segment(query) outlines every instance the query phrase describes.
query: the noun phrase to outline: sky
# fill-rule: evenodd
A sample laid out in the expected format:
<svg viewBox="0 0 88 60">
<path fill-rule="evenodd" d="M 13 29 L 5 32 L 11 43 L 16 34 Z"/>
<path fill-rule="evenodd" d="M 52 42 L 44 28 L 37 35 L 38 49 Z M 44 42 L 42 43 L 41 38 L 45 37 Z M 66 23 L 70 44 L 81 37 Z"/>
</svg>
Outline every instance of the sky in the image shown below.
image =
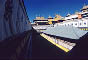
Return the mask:
<svg viewBox="0 0 88 60">
<path fill-rule="evenodd" d="M 73 14 L 77 11 L 81 11 L 80 10 L 83 6 L 84 5 L 88 5 L 88 0 L 24 0 L 25 5 L 29 19 L 32 23 L 34 18 L 35 20 L 36 16 L 44 16 L 46 19 L 48 16 L 55 17 L 55 14 L 58 14 L 64 17 L 68 14 L 68 13 Z"/>
</svg>

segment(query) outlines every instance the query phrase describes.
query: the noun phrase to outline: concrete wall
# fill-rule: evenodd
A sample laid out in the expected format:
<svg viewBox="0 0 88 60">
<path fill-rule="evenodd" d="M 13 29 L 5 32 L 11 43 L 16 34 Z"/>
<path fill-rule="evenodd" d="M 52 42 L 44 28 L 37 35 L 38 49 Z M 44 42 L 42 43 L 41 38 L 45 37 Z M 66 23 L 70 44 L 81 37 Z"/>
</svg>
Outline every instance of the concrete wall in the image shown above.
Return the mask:
<svg viewBox="0 0 88 60">
<path fill-rule="evenodd" d="M 74 19 L 78 17 L 79 16 L 75 14 L 68 17 L 65 17 L 65 20 L 71 20 L 73 17 Z"/>
<path fill-rule="evenodd" d="M 4 39 L 14 35 L 17 34 L 21 33 L 25 31 L 30 30 L 32 29 L 31 25 L 32 24 L 28 22 L 30 22 L 28 19 L 26 11 L 23 3 L 22 0 L 0 0 L 0 40 L 4 40 Z"/>
</svg>

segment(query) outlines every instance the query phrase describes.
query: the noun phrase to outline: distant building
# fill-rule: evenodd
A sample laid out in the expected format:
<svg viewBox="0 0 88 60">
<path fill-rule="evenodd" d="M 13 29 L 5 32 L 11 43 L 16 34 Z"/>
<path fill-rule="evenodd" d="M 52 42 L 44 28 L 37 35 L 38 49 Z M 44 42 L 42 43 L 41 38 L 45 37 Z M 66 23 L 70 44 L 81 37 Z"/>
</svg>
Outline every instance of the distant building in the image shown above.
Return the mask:
<svg viewBox="0 0 88 60">
<path fill-rule="evenodd" d="M 87 5 L 83 6 L 84 7 L 80 10 L 83 12 L 88 12 L 88 5 Z"/>
<path fill-rule="evenodd" d="M 55 24 L 58 25 L 71 26 L 77 27 L 83 30 L 88 30 L 88 4 L 87 6 L 83 6 L 83 9 L 82 7 L 81 12 L 75 12 L 77 13 L 70 15 L 69 13 L 65 18 L 66 21 L 65 21 L 61 23 Z"/>
<path fill-rule="evenodd" d="M 77 13 L 70 15 L 69 13 L 65 18 L 65 20 L 70 20 L 79 19 L 83 18 L 88 17 L 88 5 L 87 5 L 83 6 L 83 8 L 81 10 L 81 12 L 75 12 Z"/>
<path fill-rule="evenodd" d="M 86 27 L 87 29 L 88 25 L 88 20 L 86 19 L 80 19 L 82 20 L 78 19 L 74 19 L 76 20 L 71 20 L 65 21 L 61 23 L 58 23 L 58 25 L 71 26 L 78 27 L 82 27 L 80 28 Z"/>
<path fill-rule="evenodd" d="M 53 24 L 54 19 L 50 16 L 48 18 L 48 22 L 49 24 Z"/>
<path fill-rule="evenodd" d="M 37 18 L 32 21 L 34 22 L 38 25 L 48 25 L 48 19 L 46 19 L 43 17 L 35 17 Z"/>
<path fill-rule="evenodd" d="M 49 15 L 48 19 L 46 19 L 43 17 L 35 17 L 37 18 L 33 20 L 35 24 L 36 23 L 38 25 L 49 25 L 62 22 L 66 20 L 62 19 L 62 17 L 60 15 L 56 14 L 56 16 L 54 18 L 50 16 Z"/>
<path fill-rule="evenodd" d="M 73 15 L 68 14 L 65 18 L 65 20 L 67 20 L 78 19 L 78 14 L 71 14 Z"/>
<path fill-rule="evenodd" d="M 84 5 L 86 6 L 83 6 L 82 10 L 81 8 L 82 14 L 82 16 L 83 18 L 88 17 L 88 5 Z"/>
</svg>

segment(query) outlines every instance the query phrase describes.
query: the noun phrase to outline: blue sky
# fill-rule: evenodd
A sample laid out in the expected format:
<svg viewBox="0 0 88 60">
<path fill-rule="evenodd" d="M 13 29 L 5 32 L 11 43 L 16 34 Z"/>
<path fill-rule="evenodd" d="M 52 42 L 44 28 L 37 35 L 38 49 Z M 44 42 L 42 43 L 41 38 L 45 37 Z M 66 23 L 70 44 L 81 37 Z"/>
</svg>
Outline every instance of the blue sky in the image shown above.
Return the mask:
<svg viewBox="0 0 88 60">
<path fill-rule="evenodd" d="M 80 10 L 85 3 L 87 5 L 88 4 L 88 0 L 24 0 L 24 1 L 28 15 L 29 18 L 32 23 L 33 19 L 35 19 L 36 16 L 44 16 L 46 19 L 49 15 L 53 17 L 56 15 L 54 14 L 59 14 L 64 17 L 65 15 L 66 17 L 67 13 L 73 14 L 75 11 L 80 11 Z"/>
</svg>

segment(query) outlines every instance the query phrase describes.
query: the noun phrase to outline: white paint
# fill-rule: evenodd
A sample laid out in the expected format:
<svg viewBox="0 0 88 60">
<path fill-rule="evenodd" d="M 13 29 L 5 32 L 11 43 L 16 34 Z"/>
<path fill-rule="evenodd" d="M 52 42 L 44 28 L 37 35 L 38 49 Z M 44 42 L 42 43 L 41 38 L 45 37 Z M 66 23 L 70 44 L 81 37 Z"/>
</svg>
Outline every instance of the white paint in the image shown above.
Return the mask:
<svg viewBox="0 0 88 60">
<path fill-rule="evenodd" d="M 61 25 L 65 26 L 69 26 L 80 27 L 88 27 L 88 19 L 84 18 L 83 19 L 79 19 L 71 20 L 68 21 L 68 20 L 61 23 L 58 23 L 58 26 L 62 26 Z"/>
<path fill-rule="evenodd" d="M 73 18 L 77 18 L 79 16 L 75 14 L 73 15 L 68 16 L 70 17 L 65 17 L 65 20 L 71 20 Z"/>
</svg>

